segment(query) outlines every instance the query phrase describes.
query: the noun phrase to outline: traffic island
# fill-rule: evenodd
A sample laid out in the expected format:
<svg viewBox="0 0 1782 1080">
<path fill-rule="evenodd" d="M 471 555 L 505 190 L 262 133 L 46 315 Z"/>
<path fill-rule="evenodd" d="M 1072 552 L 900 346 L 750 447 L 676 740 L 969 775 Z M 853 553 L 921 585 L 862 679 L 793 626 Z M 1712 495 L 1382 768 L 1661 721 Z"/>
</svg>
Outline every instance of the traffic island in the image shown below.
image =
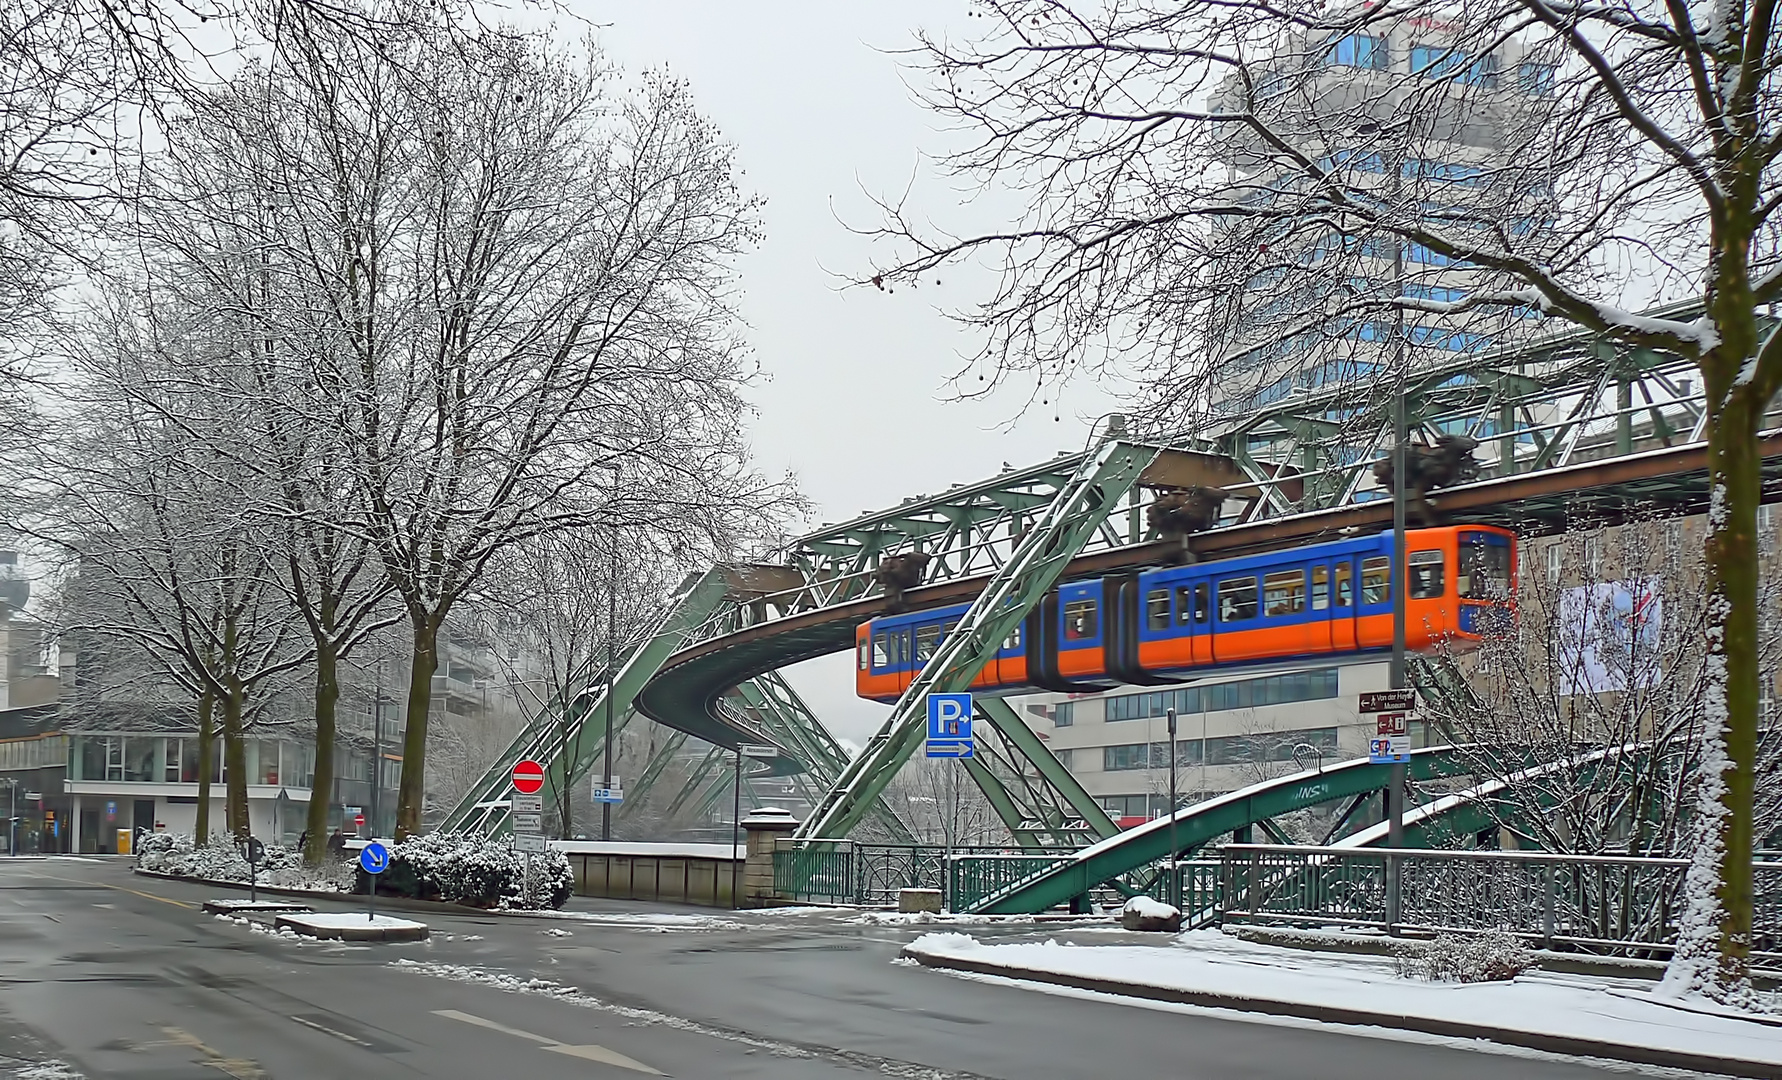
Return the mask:
<svg viewBox="0 0 1782 1080">
<path fill-rule="evenodd" d="M 275 920 L 275 928 L 318 939 L 358 942 L 407 942 L 427 940 L 430 929 L 423 923 L 381 915 L 372 917 L 358 913 L 326 913 L 304 912 L 280 915 Z"/>
<path fill-rule="evenodd" d="M 202 903 L 201 908 L 205 913 L 216 915 L 233 915 L 242 916 L 259 913 L 306 912 L 311 910 L 309 905 L 291 900 L 262 900 L 212 899 Z"/>
</svg>

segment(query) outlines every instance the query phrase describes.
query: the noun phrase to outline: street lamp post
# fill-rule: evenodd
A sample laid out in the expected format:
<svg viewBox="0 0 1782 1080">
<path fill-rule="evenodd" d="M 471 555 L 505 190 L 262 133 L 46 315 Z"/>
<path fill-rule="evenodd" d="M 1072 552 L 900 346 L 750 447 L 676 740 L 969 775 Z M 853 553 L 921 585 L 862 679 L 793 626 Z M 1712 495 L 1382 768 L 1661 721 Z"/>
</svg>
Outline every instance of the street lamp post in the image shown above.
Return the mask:
<svg viewBox="0 0 1782 1080">
<path fill-rule="evenodd" d="M 1169 800 L 1168 804 L 1169 824 L 1169 876 L 1168 901 L 1180 909 L 1181 901 L 1178 865 L 1176 822 L 1177 800 L 1177 755 L 1176 746 L 1177 724 L 1177 710 L 1172 707 L 1167 710 L 1167 723 L 1169 746 Z"/>
<path fill-rule="evenodd" d="M 609 793 L 609 798 L 602 802 L 601 821 L 601 837 L 603 841 L 611 841 L 612 811 L 610 792 L 612 785 L 615 710 L 614 701 L 616 650 L 616 591 L 618 566 L 616 525 L 608 525 L 609 566 L 605 686 L 604 700 L 606 719 L 603 741 L 603 782 Z M 740 773 L 740 753 L 739 749 L 739 777 Z"/>
<path fill-rule="evenodd" d="M 384 662 L 380 657 L 377 666 L 374 689 L 374 726 L 371 787 L 371 830 L 374 838 L 381 826 L 381 790 L 382 754 L 381 731 L 382 697 L 382 678 Z"/>
<path fill-rule="evenodd" d="M 1402 303 L 1395 303 L 1394 314 L 1395 369 L 1396 383 L 1393 396 L 1392 421 L 1394 432 L 1392 462 L 1393 490 L 1393 541 L 1390 586 L 1393 621 L 1393 634 L 1388 687 L 1399 691 L 1407 686 L 1406 654 L 1407 550 L 1408 425 L 1406 413 L 1406 336 Z M 1405 763 L 1396 760 L 1391 764 L 1386 799 L 1389 848 L 1404 847 L 1403 812 L 1407 770 Z M 1386 861 L 1386 920 L 1389 935 L 1396 936 L 1400 910 L 1400 862 L 1390 855 Z M 1393 258 L 1395 302 L 1404 296 L 1404 246 L 1402 238 L 1394 237 Z M 1403 166 L 1393 171 L 1394 203 L 1401 189 Z"/>
</svg>

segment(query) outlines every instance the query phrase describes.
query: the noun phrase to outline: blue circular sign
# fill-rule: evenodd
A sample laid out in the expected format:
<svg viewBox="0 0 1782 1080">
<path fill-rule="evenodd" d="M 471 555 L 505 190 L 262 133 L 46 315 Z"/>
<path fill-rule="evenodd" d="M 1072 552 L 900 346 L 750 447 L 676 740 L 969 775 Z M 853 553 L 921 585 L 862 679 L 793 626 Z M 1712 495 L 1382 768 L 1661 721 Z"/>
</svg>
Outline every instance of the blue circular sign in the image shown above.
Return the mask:
<svg viewBox="0 0 1782 1080">
<path fill-rule="evenodd" d="M 361 850 L 359 861 L 362 868 L 366 872 L 373 875 L 381 874 L 387 869 L 389 862 L 389 852 L 380 842 L 372 841 Z"/>
</svg>

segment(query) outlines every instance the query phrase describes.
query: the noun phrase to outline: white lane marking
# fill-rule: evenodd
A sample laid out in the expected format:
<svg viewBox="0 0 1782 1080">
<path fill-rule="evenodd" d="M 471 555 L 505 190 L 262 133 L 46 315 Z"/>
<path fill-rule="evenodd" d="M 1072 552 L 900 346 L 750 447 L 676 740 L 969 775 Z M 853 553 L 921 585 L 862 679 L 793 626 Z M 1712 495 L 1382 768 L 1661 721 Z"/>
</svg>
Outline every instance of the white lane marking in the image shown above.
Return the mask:
<svg viewBox="0 0 1782 1080">
<path fill-rule="evenodd" d="M 343 1040 L 351 1042 L 364 1047 L 371 1047 L 370 1043 L 353 1035 L 340 1031 L 304 1017 L 293 1015 L 292 1020 L 311 1028 Z"/>
<path fill-rule="evenodd" d="M 434 1010 L 435 1015 L 482 1027 L 543 1044 L 552 1044 L 556 1042 L 554 1039 L 507 1026 L 495 1021 L 455 1010 Z"/>
<path fill-rule="evenodd" d="M 433 1014 L 542 1044 L 541 1049 L 651 1075 L 664 1076 L 662 1072 L 618 1052 L 597 1044 L 566 1045 L 548 1037 L 507 1026 L 495 1021 L 456 1010 L 435 1010 Z"/>
<path fill-rule="evenodd" d="M 591 1044 L 579 1045 L 563 1045 L 559 1044 L 541 1047 L 547 1051 L 598 1062 L 633 1071 L 661 1077 L 666 1074 L 617 1052 L 598 1045 Z"/>
</svg>

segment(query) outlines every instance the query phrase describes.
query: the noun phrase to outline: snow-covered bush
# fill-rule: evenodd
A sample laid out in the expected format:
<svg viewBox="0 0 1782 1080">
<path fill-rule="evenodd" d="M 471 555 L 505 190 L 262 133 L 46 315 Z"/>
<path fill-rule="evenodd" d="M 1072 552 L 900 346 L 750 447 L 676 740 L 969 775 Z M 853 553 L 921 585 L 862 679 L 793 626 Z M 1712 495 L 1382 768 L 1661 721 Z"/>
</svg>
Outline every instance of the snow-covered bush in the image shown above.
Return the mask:
<svg viewBox="0 0 1782 1080">
<path fill-rule="evenodd" d="M 573 878 L 567 858 L 557 850 L 531 856 L 531 881 L 527 879 L 526 857 L 513 851 L 506 841 L 468 834 L 434 833 L 407 839 L 390 848 L 390 864 L 378 881 L 378 892 L 490 908 L 540 909 L 562 907 L 573 890 Z M 369 874 L 359 871 L 355 891 L 369 892 Z"/>
<path fill-rule="evenodd" d="M 214 835 L 205 847 L 196 847 L 191 836 L 162 832 L 144 835 L 136 846 L 136 866 L 146 871 L 192 877 L 214 881 L 249 882 L 250 867 L 232 838 L 225 835 Z M 349 868 L 334 864 L 312 869 L 303 865 L 301 853 L 294 849 L 267 845 L 258 868 L 258 882 L 266 886 L 346 892 L 352 880 Z"/>
<path fill-rule="evenodd" d="M 1405 949 L 1396 955 L 1396 969 L 1399 976 L 1434 981 L 1469 983 L 1492 981 L 1509 981 L 1536 965 L 1533 953 L 1513 934 L 1501 929 L 1474 935 L 1440 934 L 1423 946 Z"/>
</svg>

